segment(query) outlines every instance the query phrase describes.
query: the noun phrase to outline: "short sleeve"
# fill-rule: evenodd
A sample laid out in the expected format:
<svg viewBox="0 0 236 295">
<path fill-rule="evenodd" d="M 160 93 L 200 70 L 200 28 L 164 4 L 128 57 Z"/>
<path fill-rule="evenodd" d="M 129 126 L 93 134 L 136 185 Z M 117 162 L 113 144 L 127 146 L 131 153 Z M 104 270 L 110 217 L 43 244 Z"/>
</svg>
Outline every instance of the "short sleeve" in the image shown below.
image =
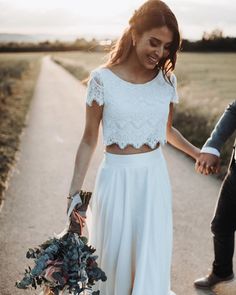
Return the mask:
<svg viewBox="0 0 236 295">
<path fill-rule="evenodd" d="M 174 103 L 179 103 L 179 98 L 177 88 L 177 80 L 175 74 L 172 73 L 170 78 L 173 86 L 172 87 L 173 90 L 171 98 L 171 102 Z"/>
<path fill-rule="evenodd" d="M 104 87 L 99 73 L 95 71 L 92 71 L 89 78 L 86 96 L 86 103 L 87 105 L 92 106 L 92 102 L 95 101 L 97 102 L 99 106 L 103 105 L 104 103 Z"/>
</svg>

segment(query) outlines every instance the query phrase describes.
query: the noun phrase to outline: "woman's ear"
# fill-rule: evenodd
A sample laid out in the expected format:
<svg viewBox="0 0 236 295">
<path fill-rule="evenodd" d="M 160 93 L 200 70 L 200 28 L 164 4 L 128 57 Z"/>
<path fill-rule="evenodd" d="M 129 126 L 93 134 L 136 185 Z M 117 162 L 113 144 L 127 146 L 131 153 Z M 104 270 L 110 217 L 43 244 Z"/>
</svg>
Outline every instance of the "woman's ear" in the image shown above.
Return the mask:
<svg viewBox="0 0 236 295">
<path fill-rule="evenodd" d="M 135 32 L 133 31 L 131 31 L 132 43 L 133 47 L 135 47 L 136 43 L 136 37 L 137 39 Z"/>
</svg>

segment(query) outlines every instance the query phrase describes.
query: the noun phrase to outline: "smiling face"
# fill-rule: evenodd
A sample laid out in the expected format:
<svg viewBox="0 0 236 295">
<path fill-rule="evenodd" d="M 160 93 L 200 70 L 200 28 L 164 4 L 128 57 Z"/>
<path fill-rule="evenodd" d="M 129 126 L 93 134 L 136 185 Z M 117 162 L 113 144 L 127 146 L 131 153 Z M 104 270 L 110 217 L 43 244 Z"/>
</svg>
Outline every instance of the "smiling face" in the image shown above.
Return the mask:
<svg viewBox="0 0 236 295">
<path fill-rule="evenodd" d="M 169 30 L 167 26 L 155 28 L 145 32 L 140 36 L 133 34 L 132 35 L 133 40 L 135 44 L 134 48 L 139 64 L 146 69 L 154 69 L 161 59 L 165 58 L 169 55 L 170 49 L 171 44 L 173 40 L 173 33 Z"/>
</svg>

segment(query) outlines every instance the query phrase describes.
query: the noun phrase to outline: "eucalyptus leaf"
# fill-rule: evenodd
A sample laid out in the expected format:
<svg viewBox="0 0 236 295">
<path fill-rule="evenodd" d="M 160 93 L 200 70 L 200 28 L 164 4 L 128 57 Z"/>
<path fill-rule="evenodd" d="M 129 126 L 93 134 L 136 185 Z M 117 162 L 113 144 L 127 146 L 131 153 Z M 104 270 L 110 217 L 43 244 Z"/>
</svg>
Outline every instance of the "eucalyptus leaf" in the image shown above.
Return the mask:
<svg viewBox="0 0 236 295">
<path fill-rule="evenodd" d="M 67 290 L 74 295 L 79 295 L 86 289 L 91 291 L 95 281 L 101 280 L 103 281 L 107 280 L 105 272 L 100 269 L 96 261 L 98 256 L 92 254 L 97 250 L 90 245 L 87 245 L 88 239 L 81 235 L 82 229 L 79 225 L 75 225 L 75 219 L 72 228 L 72 225 L 63 236 L 56 238 L 50 238 L 37 247 L 28 249 L 26 256 L 29 259 L 33 259 L 35 263 L 34 268 L 25 269 L 25 275 L 21 281 L 16 282 L 16 287 L 22 289 L 26 289 L 31 286 L 36 289 L 39 286 L 48 286 L 54 295 L 59 295 L 60 290 Z M 74 210 L 81 216 L 86 217 L 86 212 L 92 192 L 88 192 L 80 191 L 80 193 L 82 204 L 78 204 Z M 100 291 L 93 291 L 91 295 L 99 295 Z M 74 228 L 75 232 L 71 229 Z"/>
</svg>

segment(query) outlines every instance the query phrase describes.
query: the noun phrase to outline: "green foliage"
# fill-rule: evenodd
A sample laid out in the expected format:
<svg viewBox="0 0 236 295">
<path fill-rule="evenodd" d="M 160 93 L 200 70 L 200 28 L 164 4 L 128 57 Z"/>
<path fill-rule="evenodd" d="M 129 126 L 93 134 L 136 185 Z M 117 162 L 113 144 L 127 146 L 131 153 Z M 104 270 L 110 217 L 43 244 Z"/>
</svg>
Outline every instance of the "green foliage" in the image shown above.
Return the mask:
<svg viewBox="0 0 236 295">
<path fill-rule="evenodd" d="M 33 269 L 29 268 L 25 270 L 25 275 L 21 281 L 16 282 L 16 287 L 22 289 L 26 289 L 30 286 L 35 289 L 39 286 L 44 285 L 50 287 L 52 291 L 56 294 L 62 289 L 66 288 L 74 294 L 80 294 L 87 289 L 91 290 L 94 282 L 100 280 L 104 281 L 107 279 L 105 274 L 98 266 L 96 262 L 97 256 L 92 255 L 96 249 L 84 243 L 84 239 L 75 233 L 69 232 L 59 239 L 53 238 L 47 241 L 38 247 L 33 249 L 31 248 L 27 251 L 26 258 L 33 258 L 35 262 L 35 266 Z M 53 267 L 54 269 L 49 277 L 45 275 L 48 267 Z M 100 294 L 95 292 L 92 294 Z"/>
<path fill-rule="evenodd" d="M 225 38 L 218 35 L 214 35 L 207 36 L 203 36 L 203 38 L 204 39 L 193 42 L 190 41 L 185 39 L 182 42 L 182 51 L 185 52 L 236 52 L 236 38 L 227 37 Z"/>
</svg>

